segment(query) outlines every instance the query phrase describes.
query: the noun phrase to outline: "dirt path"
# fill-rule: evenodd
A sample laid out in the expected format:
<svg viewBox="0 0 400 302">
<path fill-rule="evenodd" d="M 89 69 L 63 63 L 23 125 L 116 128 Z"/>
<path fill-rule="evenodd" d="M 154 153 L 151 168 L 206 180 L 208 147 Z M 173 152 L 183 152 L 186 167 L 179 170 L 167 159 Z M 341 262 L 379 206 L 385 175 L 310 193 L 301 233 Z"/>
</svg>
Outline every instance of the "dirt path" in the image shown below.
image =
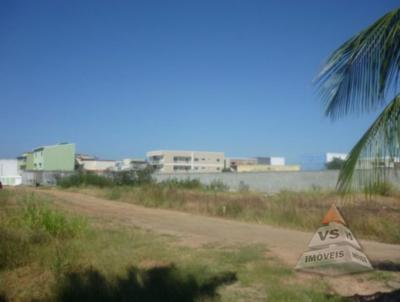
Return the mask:
<svg viewBox="0 0 400 302">
<path fill-rule="evenodd" d="M 208 243 L 233 244 L 237 243 L 246 244 L 262 243 L 267 245 L 269 249 L 290 265 L 294 265 L 302 252 L 306 250 L 313 234 L 311 233 L 268 226 L 197 215 L 175 211 L 161 209 L 147 208 L 126 203 L 102 199 L 78 193 L 67 192 L 52 190 L 39 191 L 54 196 L 58 205 L 74 211 L 94 217 L 101 217 L 115 222 L 151 230 L 158 233 L 176 236 L 188 244 L 197 245 Z M 369 241 L 361 241 L 364 251 L 372 261 L 400 261 L 400 245 L 387 244 Z"/>
</svg>

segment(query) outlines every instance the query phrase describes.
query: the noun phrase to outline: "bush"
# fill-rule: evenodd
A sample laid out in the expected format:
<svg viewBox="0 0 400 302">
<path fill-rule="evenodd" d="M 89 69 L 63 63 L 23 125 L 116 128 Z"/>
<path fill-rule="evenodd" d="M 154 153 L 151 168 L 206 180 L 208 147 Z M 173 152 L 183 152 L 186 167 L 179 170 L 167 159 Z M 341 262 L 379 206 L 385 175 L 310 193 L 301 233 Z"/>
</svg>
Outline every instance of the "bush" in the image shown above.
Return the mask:
<svg viewBox="0 0 400 302">
<path fill-rule="evenodd" d="M 175 178 L 171 179 L 170 179 L 160 182 L 160 185 L 163 186 L 170 188 L 190 189 L 201 189 L 203 188 L 203 184 L 197 179 L 189 179 L 179 180 Z"/>
<path fill-rule="evenodd" d="M 64 178 L 59 181 L 58 185 L 64 188 L 76 187 L 92 185 L 93 186 L 101 187 L 101 188 L 105 187 L 109 187 L 113 185 L 113 181 L 109 178 L 90 173 L 78 173 Z"/>
<path fill-rule="evenodd" d="M 151 167 L 146 167 L 145 169 L 137 171 L 130 170 L 130 171 L 109 172 L 104 176 L 86 172 L 81 172 L 59 180 L 58 185 L 63 188 L 77 187 L 86 186 L 93 186 L 103 188 L 105 187 L 133 185 L 140 185 L 149 184 L 155 182 L 152 176 L 153 170 Z"/>
<path fill-rule="evenodd" d="M 216 192 L 224 192 L 229 191 L 229 186 L 224 183 L 220 180 L 213 180 L 210 184 L 206 186 L 206 190 L 208 190 Z"/>
<path fill-rule="evenodd" d="M 397 191 L 393 184 L 388 181 L 379 181 L 369 185 L 365 186 L 364 189 L 364 193 L 368 194 L 369 195 L 373 195 L 390 196 L 395 195 L 396 191 Z"/>
</svg>

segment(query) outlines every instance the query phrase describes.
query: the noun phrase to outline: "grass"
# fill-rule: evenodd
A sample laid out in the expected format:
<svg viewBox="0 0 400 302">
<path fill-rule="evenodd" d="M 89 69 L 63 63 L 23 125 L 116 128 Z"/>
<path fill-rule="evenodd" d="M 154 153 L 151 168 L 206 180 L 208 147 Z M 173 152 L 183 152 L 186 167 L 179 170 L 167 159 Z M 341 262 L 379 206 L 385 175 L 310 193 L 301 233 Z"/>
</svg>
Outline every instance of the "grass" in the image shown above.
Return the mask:
<svg viewBox="0 0 400 302">
<path fill-rule="evenodd" d="M 381 196 L 377 195 L 369 196 L 362 194 L 354 194 L 344 198 L 334 192 L 317 189 L 303 192 L 284 191 L 268 196 L 259 193 L 247 191 L 237 192 L 231 192 L 215 190 L 208 190 L 196 183 L 176 184 L 170 183 L 170 185 L 162 184 L 151 184 L 140 186 L 121 186 L 101 189 L 93 187 L 74 189 L 80 192 L 111 200 L 116 200 L 151 207 L 167 208 L 194 213 L 257 223 L 267 224 L 308 231 L 314 231 L 321 226 L 321 220 L 333 202 L 337 205 L 354 234 L 360 238 L 390 243 L 400 243 L 400 203 L 397 196 Z"/>
<path fill-rule="evenodd" d="M 269 254 L 267 247 L 261 245 L 235 246 L 212 245 L 195 248 L 180 245 L 171 236 L 160 236 L 144 230 L 129 228 L 97 218 L 89 220 L 66 213 L 54 207 L 52 201 L 19 191 L 2 190 L 0 194 L 0 217 L 1 251 L 7 251 L 7 257 L 1 257 L 3 264 L 0 268 L 0 295 L 4 300 L 17 301 L 127 301 L 265 301 L 267 297 L 269 301 L 343 301 L 341 297 L 327 295 L 328 290 L 323 281 L 316 278 L 314 282 L 305 283 L 299 282 L 297 274 Z"/>
</svg>

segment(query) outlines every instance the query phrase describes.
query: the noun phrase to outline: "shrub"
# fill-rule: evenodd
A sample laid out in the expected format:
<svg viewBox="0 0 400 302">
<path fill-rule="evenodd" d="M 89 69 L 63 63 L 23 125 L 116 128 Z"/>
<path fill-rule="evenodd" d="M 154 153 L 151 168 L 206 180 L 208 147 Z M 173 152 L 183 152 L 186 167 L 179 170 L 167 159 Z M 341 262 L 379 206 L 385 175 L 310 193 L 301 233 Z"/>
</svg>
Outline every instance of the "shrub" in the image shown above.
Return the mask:
<svg viewBox="0 0 400 302">
<path fill-rule="evenodd" d="M 171 179 L 170 179 L 160 182 L 160 185 L 163 186 L 170 188 L 193 189 L 201 189 L 203 188 L 203 184 L 197 179 L 189 179 L 179 180 L 175 178 Z"/>
<path fill-rule="evenodd" d="M 393 184 L 388 181 L 378 181 L 370 185 L 364 187 L 364 193 L 371 195 L 391 196 L 395 194 L 396 193 L 396 189 L 393 185 Z"/>
<path fill-rule="evenodd" d="M 220 180 L 213 180 L 210 184 L 206 186 L 206 190 L 208 190 L 216 192 L 224 192 L 229 191 L 229 186 L 224 183 Z"/>
<path fill-rule="evenodd" d="M 78 173 L 64 178 L 59 181 L 58 185 L 64 188 L 76 187 L 92 185 L 93 186 L 101 187 L 101 188 L 105 187 L 109 187 L 113 185 L 113 181 L 109 178 L 91 173 Z"/>
</svg>

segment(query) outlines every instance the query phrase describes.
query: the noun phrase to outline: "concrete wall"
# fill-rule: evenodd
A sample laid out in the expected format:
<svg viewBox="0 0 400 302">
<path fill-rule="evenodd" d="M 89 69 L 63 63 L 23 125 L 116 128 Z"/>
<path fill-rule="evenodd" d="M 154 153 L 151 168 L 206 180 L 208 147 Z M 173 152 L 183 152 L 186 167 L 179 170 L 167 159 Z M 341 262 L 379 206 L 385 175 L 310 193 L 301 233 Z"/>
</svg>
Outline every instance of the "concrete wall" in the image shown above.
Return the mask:
<svg viewBox="0 0 400 302">
<path fill-rule="evenodd" d="M 197 179 L 204 184 L 208 184 L 215 180 L 218 180 L 229 186 L 230 190 L 236 191 L 243 187 L 248 187 L 250 190 L 267 193 L 276 193 L 282 190 L 300 191 L 318 188 L 325 189 L 334 189 L 340 172 L 336 170 L 323 170 L 321 171 L 310 171 L 288 172 L 260 172 L 238 173 L 188 173 L 184 175 L 180 174 L 159 174 L 155 175 L 156 181 L 161 181 L 175 178 L 180 180 L 189 179 Z M 389 175 L 389 181 L 394 185 L 400 189 L 400 185 L 399 178 L 393 173 Z"/>
<path fill-rule="evenodd" d="M 18 162 L 18 160 L 16 159 L 0 159 L 0 176 L 14 176 L 19 175 Z"/>
<path fill-rule="evenodd" d="M 18 160 L 16 159 L 0 159 L 0 180 L 3 185 L 8 185 L 13 186 L 22 184 L 21 183 L 21 178 L 19 169 Z"/>
</svg>

